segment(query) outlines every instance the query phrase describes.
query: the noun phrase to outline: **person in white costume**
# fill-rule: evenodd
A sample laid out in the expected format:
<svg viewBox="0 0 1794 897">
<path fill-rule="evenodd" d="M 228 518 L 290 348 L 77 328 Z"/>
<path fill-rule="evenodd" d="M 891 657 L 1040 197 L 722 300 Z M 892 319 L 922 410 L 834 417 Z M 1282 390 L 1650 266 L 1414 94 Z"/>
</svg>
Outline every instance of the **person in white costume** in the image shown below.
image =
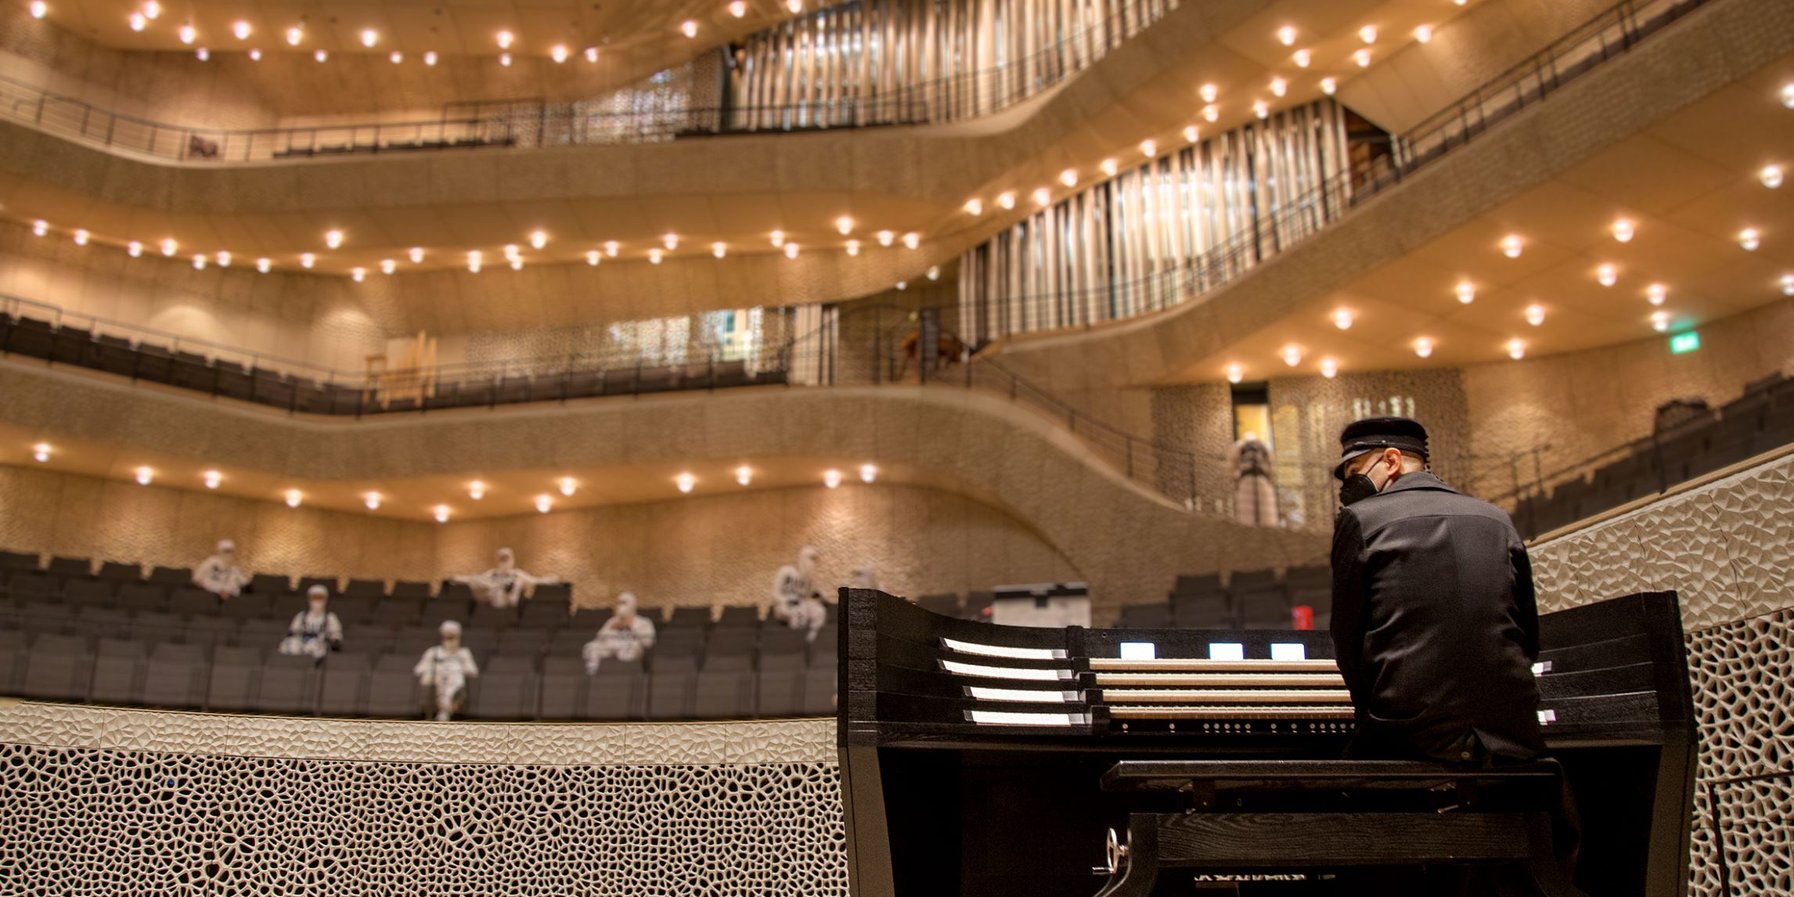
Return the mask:
<svg viewBox="0 0 1794 897">
<path fill-rule="evenodd" d="M 214 595 L 222 602 L 239 596 L 242 590 L 250 581 L 250 576 L 236 565 L 235 554 L 235 544 L 231 539 L 218 541 L 215 554 L 205 559 L 194 569 L 192 578 L 193 584 Z"/>
<path fill-rule="evenodd" d="M 623 592 L 618 596 L 617 607 L 612 616 L 602 625 L 594 638 L 584 645 L 582 652 L 587 674 L 596 674 L 603 660 L 609 659 L 628 662 L 640 659 L 644 651 L 654 644 L 656 633 L 654 623 L 637 613 L 636 596 L 631 592 Z"/>
<path fill-rule="evenodd" d="M 414 668 L 414 673 L 426 692 L 426 714 L 433 708 L 436 721 L 448 721 L 459 710 L 464 699 L 467 680 L 479 676 L 479 669 L 470 651 L 461 645 L 462 627 L 457 621 L 449 620 L 442 623 L 439 628 L 441 643 L 426 650 Z"/>
<path fill-rule="evenodd" d="M 308 608 L 296 614 L 289 625 L 288 634 L 277 647 L 281 654 L 305 656 L 321 661 L 331 651 L 340 650 L 343 639 L 343 631 L 338 617 L 327 609 L 328 589 L 322 585 L 312 585 L 308 591 Z"/>
<path fill-rule="evenodd" d="M 516 606 L 525 592 L 532 590 L 535 586 L 545 584 L 557 584 L 562 581 L 555 577 L 537 577 L 517 568 L 513 551 L 508 547 L 497 550 L 497 566 L 482 573 L 454 577 L 454 581 L 469 585 L 476 599 L 483 603 L 502 608 Z"/>
<path fill-rule="evenodd" d="M 797 565 L 781 565 L 774 579 L 772 615 L 794 629 L 805 630 L 807 639 L 813 641 L 827 618 L 826 608 L 813 584 L 813 578 L 820 551 L 813 546 L 806 546 L 800 550 Z"/>
</svg>

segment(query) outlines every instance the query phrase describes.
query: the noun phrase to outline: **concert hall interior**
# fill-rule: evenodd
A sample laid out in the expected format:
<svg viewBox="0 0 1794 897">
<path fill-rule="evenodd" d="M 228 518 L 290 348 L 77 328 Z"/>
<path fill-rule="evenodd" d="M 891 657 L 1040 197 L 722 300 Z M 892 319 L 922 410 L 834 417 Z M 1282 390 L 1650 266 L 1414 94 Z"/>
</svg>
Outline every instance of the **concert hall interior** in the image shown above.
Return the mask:
<svg viewBox="0 0 1794 897">
<path fill-rule="evenodd" d="M 1794 3 L 1768 0 L 0 0 L 0 880 L 22 893 L 1046 895 L 1391 893 L 1407 865 L 1433 889 L 1451 860 L 1515 893 L 1727 897 L 1794 890 L 1794 673 Z M 1461 588 L 1522 596 L 1499 637 L 1525 647 L 1526 751 L 1478 725 L 1464 754 L 1364 754 L 1376 725 L 1364 651 L 1421 613 L 1362 632 L 1392 590 L 1373 510 L 1435 486 L 1515 545 L 1490 576 L 1463 529 L 1437 524 Z M 1459 633 L 1410 648 L 1477 663 Z"/>
</svg>

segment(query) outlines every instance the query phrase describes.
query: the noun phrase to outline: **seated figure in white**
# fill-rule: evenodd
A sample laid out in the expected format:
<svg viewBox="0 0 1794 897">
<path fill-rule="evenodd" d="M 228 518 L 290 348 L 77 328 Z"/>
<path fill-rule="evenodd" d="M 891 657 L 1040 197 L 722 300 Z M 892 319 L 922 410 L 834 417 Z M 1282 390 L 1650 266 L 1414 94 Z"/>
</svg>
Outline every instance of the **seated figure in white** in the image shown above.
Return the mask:
<svg viewBox="0 0 1794 897">
<path fill-rule="evenodd" d="M 238 597 L 250 581 L 250 576 L 236 565 L 235 544 L 231 539 L 218 541 L 215 552 L 193 569 L 192 583 L 223 601 Z"/>
<path fill-rule="evenodd" d="M 332 651 L 340 650 L 343 640 L 343 631 L 338 617 L 327 609 L 328 589 L 322 585 L 312 585 L 308 591 L 308 608 L 296 614 L 290 623 L 287 635 L 278 646 L 280 654 L 306 656 L 319 661 Z"/>
<path fill-rule="evenodd" d="M 479 602 L 502 608 L 515 607 L 526 593 L 543 584 L 557 584 L 562 581 L 555 577 L 537 577 L 517 567 L 512 549 L 507 547 L 497 550 L 497 566 L 482 573 L 456 576 L 453 581 L 467 584 Z"/>
<path fill-rule="evenodd" d="M 439 628 L 441 643 L 424 651 L 413 671 L 426 694 L 425 714 L 434 713 L 434 719 L 448 722 L 464 703 L 467 680 L 479 676 L 479 669 L 470 651 L 461 644 L 462 627 L 457 621 L 449 620 L 442 623 Z"/>
<path fill-rule="evenodd" d="M 588 674 L 596 674 L 603 660 L 634 661 L 640 659 L 644 651 L 654 644 L 656 633 L 654 623 L 637 613 L 636 596 L 629 591 L 619 594 L 615 612 L 600 628 L 594 638 L 583 646 L 582 654 Z"/>
<path fill-rule="evenodd" d="M 800 552 L 796 565 L 782 565 L 775 576 L 772 592 L 773 602 L 771 613 L 774 618 L 782 621 L 791 628 L 805 631 L 807 639 L 813 641 L 827 618 L 827 610 L 813 584 L 813 578 L 820 553 L 815 546 L 805 546 Z"/>
</svg>

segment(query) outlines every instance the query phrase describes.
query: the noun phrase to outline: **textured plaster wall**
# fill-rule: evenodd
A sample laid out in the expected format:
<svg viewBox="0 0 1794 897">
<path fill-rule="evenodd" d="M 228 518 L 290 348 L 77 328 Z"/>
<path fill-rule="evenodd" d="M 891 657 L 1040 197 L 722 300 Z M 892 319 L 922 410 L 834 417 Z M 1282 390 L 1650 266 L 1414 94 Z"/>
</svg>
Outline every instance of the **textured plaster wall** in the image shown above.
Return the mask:
<svg viewBox="0 0 1794 897">
<path fill-rule="evenodd" d="M 1531 452 L 1536 446 L 1546 475 L 1652 433 L 1655 407 L 1674 398 L 1704 398 L 1715 408 L 1739 396 L 1745 384 L 1777 372 L 1794 374 L 1794 300 L 1784 300 L 1699 327 L 1703 348 L 1687 355 L 1670 355 L 1666 337 L 1654 337 L 1601 349 L 1521 361 L 1468 366 L 1463 372 L 1463 388 L 1470 405 L 1471 440 L 1479 452 L 1493 457 L 1524 453 L 1523 473 L 1532 474 Z"/>
<path fill-rule="evenodd" d="M 776 568 L 794 561 L 801 546 L 812 543 L 822 550 L 817 584 L 826 589 L 846 583 L 854 567 L 871 563 L 886 590 L 911 595 L 984 589 L 1007 582 L 1068 581 L 1080 576 L 1065 556 L 1024 523 L 990 506 L 947 491 L 899 485 L 833 490 L 821 488 L 780 489 L 437 525 L 325 510 L 60 473 L 43 469 L 0 466 L 0 546 L 9 550 L 182 566 L 196 564 L 220 537 L 237 540 L 242 563 L 253 572 L 381 579 L 435 580 L 490 568 L 497 547 L 513 546 L 524 569 L 569 580 L 581 605 L 607 605 L 620 590 L 633 590 L 645 605 L 766 603 Z"/>
</svg>

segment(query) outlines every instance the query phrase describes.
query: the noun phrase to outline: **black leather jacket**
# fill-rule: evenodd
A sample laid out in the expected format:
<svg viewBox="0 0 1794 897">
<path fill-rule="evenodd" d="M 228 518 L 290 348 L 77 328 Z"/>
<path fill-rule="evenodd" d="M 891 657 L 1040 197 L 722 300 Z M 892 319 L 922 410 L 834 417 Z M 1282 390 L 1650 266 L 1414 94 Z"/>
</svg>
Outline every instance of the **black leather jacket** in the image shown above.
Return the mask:
<svg viewBox="0 0 1794 897">
<path fill-rule="evenodd" d="M 1336 522 L 1332 559 L 1333 583 L 1332 633 L 1340 667 L 1357 709 L 1357 733 L 1349 752 L 1356 757 L 1428 758 L 1455 762 L 1528 759 L 1543 751 L 1537 718 L 1539 693 L 1531 668 L 1538 655 L 1538 621 L 1529 556 L 1507 513 L 1494 506 L 1456 492 L 1428 472 L 1404 474 L 1379 493 L 1343 509 Z"/>
</svg>

